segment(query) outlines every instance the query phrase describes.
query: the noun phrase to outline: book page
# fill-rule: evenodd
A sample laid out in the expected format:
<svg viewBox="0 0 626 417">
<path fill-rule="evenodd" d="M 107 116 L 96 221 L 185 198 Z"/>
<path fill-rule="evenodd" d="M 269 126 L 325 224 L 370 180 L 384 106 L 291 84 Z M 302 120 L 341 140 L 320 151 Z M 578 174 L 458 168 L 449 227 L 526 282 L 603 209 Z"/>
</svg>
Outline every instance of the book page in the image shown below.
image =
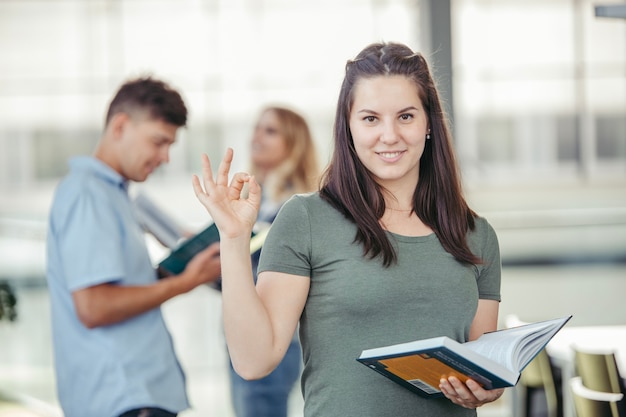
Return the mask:
<svg viewBox="0 0 626 417">
<path fill-rule="evenodd" d="M 476 340 L 464 343 L 465 346 L 482 355 L 488 357 L 498 363 L 513 371 L 519 372 L 528 364 L 572 316 L 568 317 L 533 323 L 507 329 L 486 333 Z"/>
</svg>

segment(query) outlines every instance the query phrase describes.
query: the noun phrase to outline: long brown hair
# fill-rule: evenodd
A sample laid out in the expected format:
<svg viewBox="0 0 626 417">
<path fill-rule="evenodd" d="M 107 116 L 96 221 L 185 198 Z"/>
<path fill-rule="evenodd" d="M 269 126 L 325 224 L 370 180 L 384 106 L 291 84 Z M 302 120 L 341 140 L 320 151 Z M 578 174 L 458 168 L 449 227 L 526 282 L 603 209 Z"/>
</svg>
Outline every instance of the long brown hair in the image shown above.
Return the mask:
<svg viewBox="0 0 626 417">
<path fill-rule="evenodd" d="M 381 256 L 384 265 L 389 266 L 398 259 L 393 246 L 379 222 L 385 211 L 384 189 L 376 182 L 357 156 L 349 126 L 349 118 L 354 99 L 354 87 L 359 79 L 383 76 L 405 76 L 416 84 L 420 100 L 427 114 L 430 137 L 426 142 L 419 169 L 419 180 L 413 196 L 413 210 L 422 221 L 434 231 L 444 248 L 462 263 L 473 264 L 482 262 L 469 248 L 466 239 L 467 232 L 475 227 L 475 214 L 468 206 L 463 196 L 459 172 L 446 119 L 436 87 L 427 63 L 423 56 L 404 45 L 396 43 L 377 43 L 368 46 L 353 60 L 347 62 L 338 101 L 334 127 L 334 149 L 331 161 L 324 174 L 320 195 L 358 226 L 355 241 L 364 245 L 364 254 L 372 258 Z"/>
</svg>

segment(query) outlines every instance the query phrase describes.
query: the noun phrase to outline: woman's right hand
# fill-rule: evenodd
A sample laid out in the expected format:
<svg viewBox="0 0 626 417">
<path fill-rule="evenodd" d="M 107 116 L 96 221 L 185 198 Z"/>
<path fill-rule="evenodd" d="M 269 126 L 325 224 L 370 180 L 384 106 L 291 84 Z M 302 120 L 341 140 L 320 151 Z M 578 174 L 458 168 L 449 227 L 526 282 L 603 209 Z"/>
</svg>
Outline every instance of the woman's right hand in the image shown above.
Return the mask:
<svg viewBox="0 0 626 417">
<path fill-rule="evenodd" d="M 261 198 L 261 188 L 252 176 L 242 172 L 234 174 L 228 185 L 228 177 L 233 157 L 233 148 L 228 148 L 219 166 L 215 181 L 212 174 L 210 160 L 206 154 L 202 154 L 202 172 L 203 180 L 201 185 L 199 177 L 193 174 L 192 181 L 195 194 L 199 201 L 207 210 L 220 231 L 221 239 L 226 237 L 231 238 L 243 236 L 249 237 L 258 214 Z M 245 183 L 248 183 L 248 198 L 241 198 L 241 193 Z"/>
</svg>

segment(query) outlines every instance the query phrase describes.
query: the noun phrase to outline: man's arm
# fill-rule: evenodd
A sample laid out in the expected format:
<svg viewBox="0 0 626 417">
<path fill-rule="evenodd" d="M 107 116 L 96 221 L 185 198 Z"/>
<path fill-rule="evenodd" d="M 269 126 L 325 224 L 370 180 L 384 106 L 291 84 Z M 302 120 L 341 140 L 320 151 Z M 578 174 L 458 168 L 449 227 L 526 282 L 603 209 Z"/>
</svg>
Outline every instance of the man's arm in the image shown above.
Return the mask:
<svg viewBox="0 0 626 417">
<path fill-rule="evenodd" d="M 176 296 L 187 292 L 202 284 L 213 282 L 221 276 L 221 268 L 219 254 L 219 242 L 212 245 L 194 257 L 181 274 L 161 279 L 153 284 L 144 286 L 124 286 L 108 283 L 93 286 L 78 290 L 72 293 L 74 303 L 78 318 L 87 328 L 92 328 L 114 324 L 129 319 L 159 306 L 164 302 Z"/>
</svg>

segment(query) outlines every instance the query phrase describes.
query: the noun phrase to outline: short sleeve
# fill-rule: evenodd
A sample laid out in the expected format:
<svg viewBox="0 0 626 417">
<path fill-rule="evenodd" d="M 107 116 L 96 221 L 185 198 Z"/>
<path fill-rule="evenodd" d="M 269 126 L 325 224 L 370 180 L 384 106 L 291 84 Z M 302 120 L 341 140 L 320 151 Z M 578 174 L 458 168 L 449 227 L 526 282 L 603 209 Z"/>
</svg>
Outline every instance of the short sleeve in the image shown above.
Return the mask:
<svg viewBox="0 0 626 417">
<path fill-rule="evenodd" d="M 311 273 L 311 223 L 309 213 L 301 198 L 297 195 L 289 199 L 281 208 L 273 223 L 262 248 L 259 262 L 258 273 L 265 271 L 272 271 L 310 277 Z"/>
<path fill-rule="evenodd" d="M 488 299 L 501 301 L 501 262 L 498 238 L 494 229 L 484 218 L 476 218 L 476 228 L 470 235 L 469 243 L 474 253 L 482 259 L 483 263 L 478 266 L 478 274 L 477 281 L 480 299 Z"/>
<path fill-rule="evenodd" d="M 61 257 L 64 261 L 65 280 L 69 289 L 74 290 L 121 279 L 125 273 L 123 257 L 123 230 L 116 211 L 106 199 L 98 196 L 97 192 L 83 189 L 82 191 L 69 196 L 64 209 L 61 213 L 57 213 L 56 230 L 57 241 Z"/>
</svg>

